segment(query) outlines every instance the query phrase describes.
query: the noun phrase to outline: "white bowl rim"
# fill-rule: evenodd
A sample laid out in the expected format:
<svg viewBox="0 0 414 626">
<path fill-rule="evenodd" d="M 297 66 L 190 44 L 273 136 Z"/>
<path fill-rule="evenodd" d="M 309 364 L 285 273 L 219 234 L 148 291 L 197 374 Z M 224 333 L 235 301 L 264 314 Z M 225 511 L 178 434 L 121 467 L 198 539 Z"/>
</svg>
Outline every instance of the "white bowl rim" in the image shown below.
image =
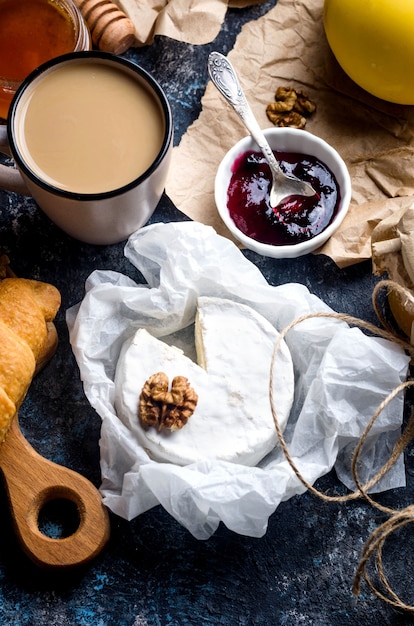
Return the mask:
<svg viewBox="0 0 414 626">
<path fill-rule="evenodd" d="M 334 219 L 321 233 L 306 241 L 294 244 L 282 245 L 275 245 L 262 243 L 246 235 L 239 230 L 229 214 L 227 206 L 227 189 L 228 177 L 232 166 L 238 155 L 250 149 L 258 149 L 257 145 L 250 135 L 243 137 L 227 151 L 219 165 L 216 175 L 214 193 L 217 210 L 223 221 L 235 238 L 247 248 L 263 255 L 275 258 L 294 258 L 314 251 L 322 246 L 340 226 L 348 211 L 352 192 L 351 180 L 347 166 L 338 152 L 325 140 L 304 129 L 272 127 L 263 130 L 273 149 L 275 149 L 272 139 L 276 137 L 300 139 L 304 143 L 315 148 L 313 150 L 294 147 L 295 152 L 314 155 L 325 163 L 332 171 L 340 188 L 341 193 L 340 206 Z"/>
</svg>

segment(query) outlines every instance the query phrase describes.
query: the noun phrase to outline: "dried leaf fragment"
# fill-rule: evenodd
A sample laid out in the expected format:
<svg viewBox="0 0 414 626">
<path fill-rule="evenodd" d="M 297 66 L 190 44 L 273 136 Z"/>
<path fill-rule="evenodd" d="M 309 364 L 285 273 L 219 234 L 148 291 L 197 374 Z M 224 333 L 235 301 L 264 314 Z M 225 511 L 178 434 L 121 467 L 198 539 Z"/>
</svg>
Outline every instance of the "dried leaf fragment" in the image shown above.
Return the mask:
<svg viewBox="0 0 414 626">
<path fill-rule="evenodd" d="M 306 124 L 307 118 L 316 111 L 316 104 L 309 98 L 307 94 L 300 90 L 296 90 L 288 86 L 279 86 L 275 93 L 275 101 L 268 104 L 266 110 L 267 117 L 273 124 L 282 127 L 291 127 L 303 129 Z"/>
<path fill-rule="evenodd" d="M 11 277 L 15 277 L 15 273 L 11 270 L 10 266 L 10 262 L 9 258 L 6 254 L 0 253 L 0 279 L 5 278 Z"/>
<path fill-rule="evenodd" d="M 173 378 L 170 390 L 168 376 L 163 372 L 159 372 L 152 375 L 144 384 L 139 400 L 139 417 L 142 424 L 146 427 L 155 427 L 159 431 L 166 428 L 172 431 L 180 429 L 184 427 L 195 410 L 198 400 L 198 395 L 191 386 L 187 378 L 183 376 L 177 376 Z"/>
</svg>

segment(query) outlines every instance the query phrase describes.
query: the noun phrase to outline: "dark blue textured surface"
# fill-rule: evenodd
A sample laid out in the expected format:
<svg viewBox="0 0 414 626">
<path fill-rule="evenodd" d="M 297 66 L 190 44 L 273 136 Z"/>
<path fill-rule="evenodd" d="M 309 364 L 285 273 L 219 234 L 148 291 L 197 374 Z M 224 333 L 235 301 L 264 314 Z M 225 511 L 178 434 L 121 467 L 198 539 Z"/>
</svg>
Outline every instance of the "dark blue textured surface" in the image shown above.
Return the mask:
<svg viewBox="0 0 414 626">
<path fill-rule="evenodd" d="M 0 491 L 0 623 L 4 625 L 51 626 L 352 626 L 410 624 L 414 621 L 375 599 L 364 584 L 358 600 L 351 595 L 352 580 L 365 540 L 385 516 L 364 503 L 326 504 L 308 493 L 282 504 L 271 518 L 267 534 L 261 539 L 241 537 L 221 526 L 209 541 L 198 541 L 158 507 L 129 523 L 111 515 L 112 535 L 108 547 L 89 567 L 81 571 L 51 575 L 37 570 L 21 553 L 10 522 L 4 490 Z M 83 297 L 85 279 L 96 268 L 114 269 L 138 279 L 136 271 L 123 256 L 123 244 L 103 248 L 84 245 L 65 236 L 42 215 L 31 200 L 0 192 L 0 246 L 10 257 L 16 274 L 54 283 L 62 292 L 62 307 L 56 320 L 60 343 L 56 357 L 34 381 L 20 413 L 21 426 L 28 440 L 44 456 L 78 471 L 100 486 L 98 438 L 101 421 L 86 401 L 70 347 L 64 316 L 65 310 Z M 217 41 L 205 46 L 193 46 L 160 38 L 150 47 L 126 53 L 156 75 L 169 96 L 175 119 L 175 140 L 176 144 L 190 123 L 197 118 L 207 78 L 206 59 L 212 48 L 226 54 L 232 47 L 242 24 L 265 13 L 274 3 L 270 2 L 253 8 L 229 11 Z M 370 298 L 375 281 L 369 262 L 341 271 L 328 259 L 319 255 L 284 261 L 265 259 L 246 251 L 272 285 L 298 280 L 338 311 L 375 321 Z M 413 601 L 411 578 L 414 542 L 410 528 L 388 543 L 385 553 L 390 579 L 404 598 Z M 405 506 L 414 500 L 413 463 L 410 449 L 407 454 L 408 488 L 380 495 L 380 501 L 394 507 Z M 178 210 L 164 196 L 152 220 L 183 220 Z M 318 486 L 335 494 L 343 491 L 333 472 L 319 481 Z M 45 522 L 47 533 L 56 527 L 53 517 Z"/>
</svg>

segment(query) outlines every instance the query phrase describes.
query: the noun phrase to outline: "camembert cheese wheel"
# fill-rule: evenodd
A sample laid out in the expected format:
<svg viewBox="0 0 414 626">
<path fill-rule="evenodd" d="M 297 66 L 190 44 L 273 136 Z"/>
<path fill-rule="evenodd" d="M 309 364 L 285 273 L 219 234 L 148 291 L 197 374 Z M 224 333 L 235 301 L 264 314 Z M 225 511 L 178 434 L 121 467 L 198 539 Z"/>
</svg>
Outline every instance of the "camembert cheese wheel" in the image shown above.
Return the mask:
<svg viewBox="0 0 414 626">
<path fill-rule="evenodd" d="M 195 340 L 198 364 L 194 362 L 179 349 L 155 338 L 144 329 L 139 329 L 134 336 L 125 342 L 118 361 L 115 379 L 115 407 L 118 415 L 153 460 L 185 465 L 208 459 L 217 459 L 249 466 L 255 465 L 275 447 L 277 438 L 269 397 L 271 360 L 279 334 L 269 322 L 250 307 L 225 299 L 209 297 L 199 297 L 195 325 Z M 147 380 L 157 372 L 165 372 L 170 382 L 176 376 L 185 376 L 198 396 L 196 408 L 183 428 L 173 431 L 143 426 L 140 421 L 138 411 L 140 395 Z M 294 396 L 294 378 L 292 360 L 286 344 L 283 341 L 276 358 L 273 378 L 275 406 L 281 427 L 285 426 L 289 416 Z"/>
</svg>

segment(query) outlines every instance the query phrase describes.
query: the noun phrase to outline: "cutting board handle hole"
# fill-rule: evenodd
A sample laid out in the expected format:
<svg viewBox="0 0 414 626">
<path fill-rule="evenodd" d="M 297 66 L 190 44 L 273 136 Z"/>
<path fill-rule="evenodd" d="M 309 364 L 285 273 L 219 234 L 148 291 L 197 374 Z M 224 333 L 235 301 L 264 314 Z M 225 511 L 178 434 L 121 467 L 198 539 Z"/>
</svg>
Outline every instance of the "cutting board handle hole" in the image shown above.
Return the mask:
<svg viewBox="0 0 414 626">
<path fill-rule="evenodd" d="M 78 530 L 80 523 L 80 518 L 78 508 L 75 502 L 62 498 L 56 498 L 46 502 L 41 508 L 38 515 L 38 528 L 41 533 L 46 536 L 53 539 L 63 539 L 72 535 Z"/>
</svg>

